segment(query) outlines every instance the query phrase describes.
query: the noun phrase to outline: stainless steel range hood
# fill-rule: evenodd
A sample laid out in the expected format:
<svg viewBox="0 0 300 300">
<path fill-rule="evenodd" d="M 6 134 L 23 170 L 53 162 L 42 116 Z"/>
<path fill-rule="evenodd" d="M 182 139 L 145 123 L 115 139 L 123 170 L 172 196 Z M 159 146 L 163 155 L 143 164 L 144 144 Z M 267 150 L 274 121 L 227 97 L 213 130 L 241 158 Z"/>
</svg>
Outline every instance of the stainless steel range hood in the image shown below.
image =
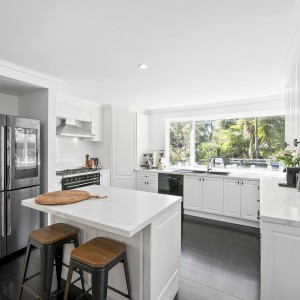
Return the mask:
<svg viewBox="0 0 300 300">
<path fill-rule="evenodd" d="M 56 135 L 61 136 L 71 137 L 86 138 L 90 138 L 95 136 L 95 135 L 76 125 L 76 121 L 75 120 L 67 119 L 62 121 L 62 124 L 56 127 Z"/>
</svg>

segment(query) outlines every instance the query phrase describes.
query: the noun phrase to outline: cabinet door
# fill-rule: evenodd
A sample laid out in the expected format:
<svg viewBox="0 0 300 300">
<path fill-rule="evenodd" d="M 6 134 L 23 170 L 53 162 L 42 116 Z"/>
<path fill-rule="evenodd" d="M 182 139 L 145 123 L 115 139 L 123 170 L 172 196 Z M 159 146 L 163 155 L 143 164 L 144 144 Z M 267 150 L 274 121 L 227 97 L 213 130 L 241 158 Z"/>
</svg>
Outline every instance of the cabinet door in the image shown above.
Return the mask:
<svg viewBox="0 0 300 300">
<path fill-rule="evenodd" d="M 188 209 L 197 210 L 202 210 L 202 177 L 194 176 L 184 176 L 184 200 L 183 202 L 184 208 Z"/>
<path fill-rule="evenodd" d="M 149 180 L 147 184 L 147 191 L 153 193 L 158 193 L 158 182 L 154 180 Z"/>
<path fill-rule="evenodd" d="M 103 186 L 107 187 L 110 186 L 110 172 L 100 172 L 100 185 Z"/>
<path fill-rule="evenodd" d="M 84 107 L 76 105 L 63 102 L 57 101 L 56 106 L 56 115 L 57 117 L 68 118 L 81 121 L 90 122 L 91 122 L 91 114 L 92 110 L 89 108 Z"/>
<path fill-rule="evenodd" d="M 300 248 L 300 228 L 296 227 L 277 224 L 265 222 L 261 222 L 262 237 L 261 242 L 261 300 L 266 300 L 299 299 L 300 291 L 299 279 L 300 277 L 300 262 L 299 258 Z"/>
<path fill-rule="evenodd" d="M 136 121 L 135 114 L 130 112 L 114 112 L 113 115 L 113 127 L 112 134 L 113 132 L 112 145 L 112 185 L 116 187 L 131 189 L 135 189 L 136 184 L 135 181 L 135 174 L 134 170 L 136 165 L 136 134 L 135 136 Z"/>
<path fill-rule="evenodd" d="M 222 178 L 210 177 L 203 177 L 204 181 L 203 182 L 203 211 L 205 212 L 217 214 L 222 214 L 223 210 L 223 180 Z"/>
<path fill-rule="evenodd" d="M 90 139 L 93 141 L 102 141 L 102 109 L 98 108 L 96 108 L 92 110 L 92 115 L 91 130 L 92 134 L 96 135 Z"/>
<path fill-rule="evenodd" d="M 258 216 L 259 204 L 260 195 L 259 192 L 259 181 L 252 181 L 242 180 L 241 191 L 241 218 L 254 221 L 258 221 L 257 216 Z"/>
<path fill-rule="evenodd" d="M 136 188 L 138 191 L 147 191 L 147 186 L 146 181 L 137 181 Z"/>
<path fill-rule="evenodd" d="M 240 218 L 241 215 L 240 210 L 240 201 L 241 203 L 240 190 L 241 180 L 231 179 L 224 179 L 224 210 L 223 214 L 227 216 Z"/>
</svg>

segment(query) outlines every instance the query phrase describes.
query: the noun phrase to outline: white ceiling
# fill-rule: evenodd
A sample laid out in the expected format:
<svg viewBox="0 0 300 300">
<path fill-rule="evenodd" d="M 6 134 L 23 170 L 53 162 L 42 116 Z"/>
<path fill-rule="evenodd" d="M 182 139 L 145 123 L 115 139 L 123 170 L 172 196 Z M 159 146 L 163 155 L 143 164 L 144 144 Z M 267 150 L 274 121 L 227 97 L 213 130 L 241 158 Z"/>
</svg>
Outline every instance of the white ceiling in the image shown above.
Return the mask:
<svg viewBox="0 0 300 300">
<path fill-rule="evenodd" d="M 279 90 L 283 92 L 285 80 L 281 74 L 281 68 L 286 55 L 285 51 L 290 21 L 296 0 L 126 0 L 63 0 L 42 1 L 38 0 L 0 0 L 0 58 L 11 62 L 64 80 L 65 84 L 62 93 L 100 103 L 133 105 L 144 108 L 153 108 L 195 105 L 210 101 L 222 101 L 263 96 L 270 94 L 271 90 Z M 140 63 L 148 64 L 148 70 L 144 71 L 137 68 Z"/>
</svg>

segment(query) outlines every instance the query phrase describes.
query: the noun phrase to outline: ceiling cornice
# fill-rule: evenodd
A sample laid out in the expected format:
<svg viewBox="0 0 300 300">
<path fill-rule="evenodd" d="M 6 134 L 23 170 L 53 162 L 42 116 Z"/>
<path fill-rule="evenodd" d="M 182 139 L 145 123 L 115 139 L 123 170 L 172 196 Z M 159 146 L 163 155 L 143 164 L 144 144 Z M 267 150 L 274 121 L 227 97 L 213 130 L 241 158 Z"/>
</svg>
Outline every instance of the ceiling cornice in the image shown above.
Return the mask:
<svg viewBox="0 0 300 300">
<path fill-rule="evenodd" d="M 47 88 L 51 87 L 55 87 L 57 88 L 63 84 L 64 82 L 63 80 L 41 73 L 26 68 L 1 59 L 0 60 L 0 75 L 6 77 L 25 82 L 35 85 Z"/>
<path fill-rule="evenodd" d="M 160 114 L 174 112 L 178 112 L 189 111 L 214 108 L 233 107 L 242 106 L 251 104 L 252 105 L 258 105 L 264 103 L 274 103 L 274 101 L 284 101 L 285 95 L 286 94 L 275 94 L 277 95 L 272 95 L 268 96 L 253 98 L 249 98 L 233 100 L 229 101 L 215 102 L 204 103 L 199 105 L 187 106 L 178 107 L 166 108 L 147 110 L 148 114 Z"/>
</svg>

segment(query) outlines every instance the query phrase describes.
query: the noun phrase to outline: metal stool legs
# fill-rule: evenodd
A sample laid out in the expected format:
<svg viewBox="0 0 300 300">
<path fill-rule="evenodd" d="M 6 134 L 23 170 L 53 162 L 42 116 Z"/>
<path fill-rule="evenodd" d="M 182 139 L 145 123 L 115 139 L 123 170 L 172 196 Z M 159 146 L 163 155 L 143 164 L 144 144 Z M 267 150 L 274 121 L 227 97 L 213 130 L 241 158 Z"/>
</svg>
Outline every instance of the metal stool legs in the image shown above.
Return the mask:
<svg viewBox="0 0 300 300">
<path fill-rule="evenodd" d="M 64 296 L 64 300 L 68 300 L 68 295 L 71 284 L 72 277 L 74 269 L 78 268 L 80 272 L 85 271 L 91 274 L 92 280 L 92 287 L 86 291 L 83 291 L 82 295 L 75 299 L 77 300 L 84 296 L 92 289 L 92 300 L 107 300 L 107 289 L 109 289 L 131 300 L 132 300 L 131 288 L 130 281 L 128 264 L 126 252 L 119 257 L 109 265 L 104 268 L 93 268 L 71 258 L 70 261 L 69 267 Z M 108 276 L 109 272 L 114 266 L 119 263 L 123 263 L 125 276 L 127 287 L 128 295 L 108 285 Z"/>
<path fill-rule="evenodd" d="M 25 257 L 25 262 L 23 267 L 21 281 L 21 285 L 18 300 L 21 300 L 22 294 L 24 289 L 31 293 L 33 296 L 42 300 L 49 300 L 51 296 L 55 296 L 60 293 L 64 290 L 61 289 L 61 276 L 63 263 L 63 245 L 69 243 L 73 243 L 75 247 L 79 246 L 78 238 L 77 233 L 76 235 L 62 240 L 50 245 L 43 245 L 31 238 L 29 238 Z M 26 275 L 32 250 L 37 247 L 40 251 L 41 259 L 41 272 L 38 273 L 26 278 Z M 26 287 L 25 282 L 41 273 L 40 290 L 41 295 L 38 295 L 27 286 Z M 57 280 L 58 288 L 58 292 L 54 295 L 51 294 L 51 289 L 54 264 L 56 267 Z M 85 291 L 83 276 L 82 270 L 80 273 L 80 278 L 83 290 Z M 53 263 L 55 259 L 56 264 Z"/>
</svg>

